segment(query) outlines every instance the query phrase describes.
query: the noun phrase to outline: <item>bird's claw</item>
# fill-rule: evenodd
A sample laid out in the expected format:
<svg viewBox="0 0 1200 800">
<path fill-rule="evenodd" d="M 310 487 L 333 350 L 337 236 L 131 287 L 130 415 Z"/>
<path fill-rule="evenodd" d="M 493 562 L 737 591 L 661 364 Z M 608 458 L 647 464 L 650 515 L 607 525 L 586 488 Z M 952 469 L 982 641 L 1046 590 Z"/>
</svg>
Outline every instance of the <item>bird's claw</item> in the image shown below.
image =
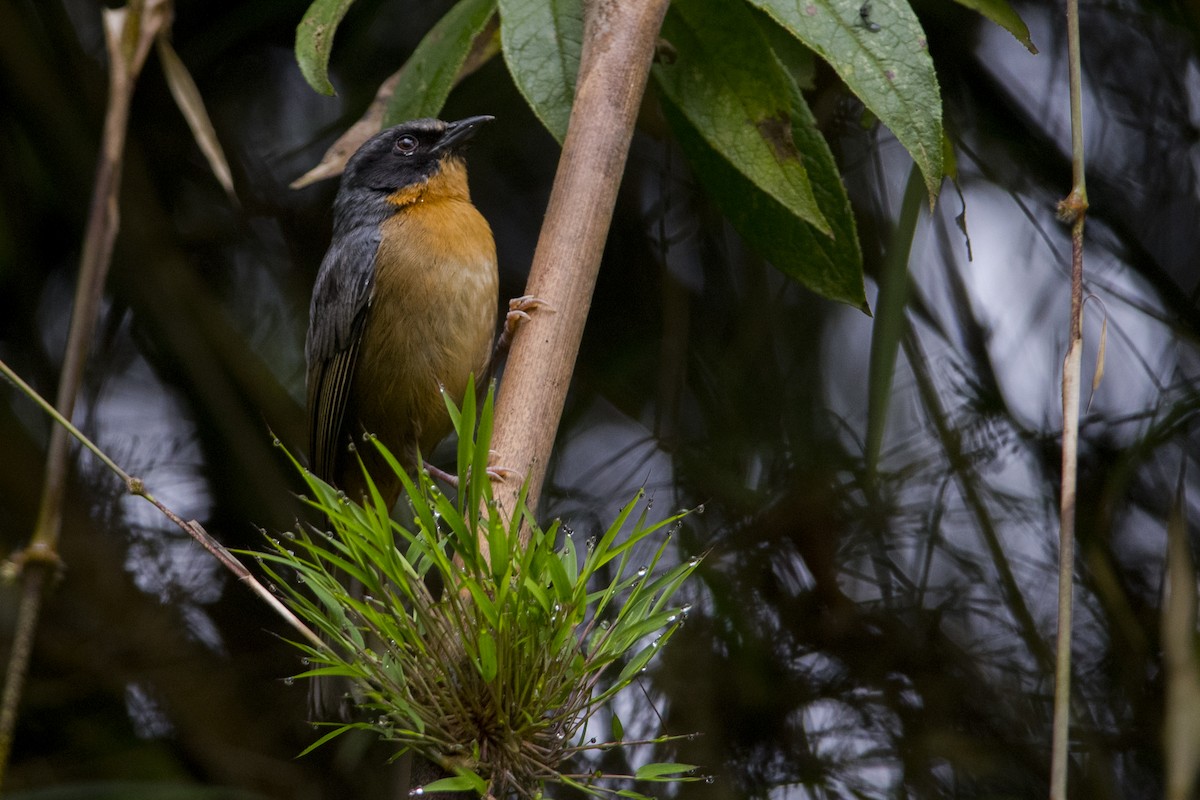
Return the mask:
<svg viewBox="0 0 1200 800">
<path fill-rule="evenodd" d="M 509 304 L 509 310 L 506 314 L 503 328 L 495 349 L 497 353 L 505 353 L 511 343 L 512 338 L 519 326 L 523 323 L 532 319 L 529 312 L 542 309 L 552 312 L 556 311 L 550 304 L 532 295 L 526 295 L 510 299 Z"/>
<path fill-rule="evenodd" d="M 489 466 L 486 471 L 489 478 L 494 482 L 506 482 L 511 478 L 515 477 L 523 482 L 525 477 L 523 473 L 517 470 L 498 465 L 496 466 Z M 493 459 L 497 458 L 498 454 L 496 450 L 489 450 L 489 459 Z"/>
<path fill-rule="evenodd" d="M 524 476 L 520 471 L 500 466 L 491 466 L 486 469 L 487 474 L 492 481 L 506 482 L 514 477 L 524 481 Z"/>
</svg>

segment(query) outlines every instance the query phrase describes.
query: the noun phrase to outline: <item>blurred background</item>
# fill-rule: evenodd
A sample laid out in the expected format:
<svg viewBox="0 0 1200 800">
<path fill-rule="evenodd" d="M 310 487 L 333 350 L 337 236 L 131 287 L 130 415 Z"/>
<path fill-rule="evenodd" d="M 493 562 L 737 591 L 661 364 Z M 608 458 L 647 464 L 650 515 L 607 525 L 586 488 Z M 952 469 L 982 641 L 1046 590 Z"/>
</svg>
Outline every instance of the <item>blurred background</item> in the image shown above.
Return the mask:
<svg viewBox="0 0 1200 800">
<path fill-rule="evenodd" d="M 667 792 L 693 798 L 1045 797 L 1049 762 L 1061 429 L 1060 377 L 1069 306 L 1069 229 L 1054 220 L 1054 203 L 1071 189 L 1063 3 L 1015 3 L 1041 52 L 1033 57 L 1005 31 L 948 1 L 918 0 L 957 153 L 961 193 L 947 181 L 936 210 L 921 217 L 910 262 L 909 300 L 880 465 L 872 472 L 864 459 L 871 318 L 791 284 L 742 244 L 699 188 L 648 95 L 613 225 L 541 513 L 590 536 L 643 484 L 662 514 L 703 504 L 676 539 L 679 558 L 711 553 L 690 586 L 691 617 L 621 711 L 627 732 L 704 733 L 653 758 L 702 764 L 715 780 Z M 203 94 L 233 171 L 240 205 L 232 204 L 210 174 L 151 54 L 134 98 L 121 199 L 122 227 L 75 421 L 183 518 L 197 518 L 228 547 L 259 547 L 261 532 L 295 524 L 298 484 L 270 436 L 303 450 L 303 344 L 310 288 L 328 240 L 334 180 L 296 192 L 288 188 L 363 111 L 376 90 L 450 4 L 409 0 L 358 0 L 338 32 L 331 70 L 338 97 L 319 97 L 303 82 L 290 50 L 305 0 L 177 0 L 173 42 Z M 1083 798 L 1159 798 L 1163 793 L 1161 612 L 1167 515 L 1182 471 L 1188 537 L 1196 545 L 1198 383 L 1200 7 L 1196 2 L 1083 2 L 1083 58 L 1090 200 L 1086 247 L 1085 396 L 1106 320 L 1105 376 L 1082 418 L 1071 794 Z M 351 737 L 297 759 L 314 737 L 286 628 L 199 548 L 84 453 L 74 463 L 62 548 L 67 569 L 43 609 L 6 791 L 19 798 L 394 798 L 388 750 Z M 105 102 L 106 70 L 98 4 L 90 0 L 0 0 L 0 356 L 45 395 L 53 398 L 64 347 Z M 442 117 L 496 115 L 471 152 L 472 193 L 497 234 L 504 298 L 521 294 L 559 153 L 495 59 L 456 89 Z M 911 161 L 826 68 L 808 97 L 839 162 L 860 228 L 871 305 Z M 26 544 L 35 519 L 49 422 L 23 395 L 0 388 L 0 554 Z M 0 586 L 0 647 L 8 654 L 17 590 Z"/>
</svg>

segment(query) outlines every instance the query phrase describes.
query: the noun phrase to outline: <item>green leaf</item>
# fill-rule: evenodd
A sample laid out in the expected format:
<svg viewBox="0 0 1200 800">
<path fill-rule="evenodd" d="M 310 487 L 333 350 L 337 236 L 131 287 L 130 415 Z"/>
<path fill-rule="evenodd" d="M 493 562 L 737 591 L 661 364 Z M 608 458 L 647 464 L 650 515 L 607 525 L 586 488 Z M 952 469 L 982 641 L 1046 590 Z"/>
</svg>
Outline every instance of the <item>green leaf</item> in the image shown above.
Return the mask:
<svg viewBox="0 0 1200 800">
<path fill-rule="evenodd" d="M 297 758 L 305 756 L 331 740 L 347 732 L 357 729 L 371 730 L 370 726 L 363 723 L 351 723 L 340 725 L 329 733 L 324 735 L 315 741 L 298 754 Z"/>
<path fill-rule="evenodd" d="M 549 615 L 552 609 L 552 603 L 545 590 L 534 581 L 527 576 L 523 580 L 525 589 L 538 603 L 546 614 Z"/>
<path fill-rule="evenodd" d="M 499 0 L 501 47 L 505 61 L 517 87 L 543 125 L 561 144 L 565 137 L 572 104 L 579 65 L 583 30 L 582 4 L 580 0 Z"/>
<path fill-rule="evenodd" d="M 1027 26 L 1017 13 L 1012 9 L 1007 0 L 956 0 L 960 5 L 975 11 L 1009 31 L 1013 36 L 1033 54 L 1038 54 L 1038 49 L 1032 41 Z"/>
<path fill-rule="evenodd" d="M 613 738 L 616 741 L 622 741 L 624 734 L 623 724 L 614 710 L 611 716 L 611 726 Z"/>
<path fill-rule="evenodd" d="M 750 0 L 827 61 L 853 93 L 889 128 L 914 159 L 922 173 L 931 202 L 936 198 L 942 177 L 942 122 L 940 92 L 924 32 L 906 0 L 868 0 L 869 21 L 862 18 L 859 0 Z"/>
<path fill-rule="evenodd" d="M 659 779 L 665 776 L 677 776 L 697 769 L 697 765 L 678 763 L 659 762 L 646 764 L 636 770 L 634 778 L 640 780 L 648 780 Z"/>
<path fill-rule="evenodd" d="M 322 94 L 333 95 L 335 91 L 328 78 L 328 64 L 336 30 L 354 0 L 315 0 L 309 7 L 296 29 L 295 53 L 298 64 L 305 79 L 313 89 Z"/>
<path fill-rule="evenodd" d="M 434 781 L 421 787 L 421 793 L 426 794 L 437 792 L 455 792 L 468 791 L 476 788 L 477 780 L 472 780 L 469 776 L 463 775 L 445 778 Z"/>
<path fill-rule="evenodd" d="M 616 680 L 615 685 L 622 685 L 632 680 L 647 666 L 649 662 L 658 651 L 658 644 L 651 644 L 639 651 L 624 667 Z"/>
<path fill-rule="evenodd" d="M 395 88 L 383 117 L 383 126 L 387 127 L 411 119 L 436 116 L 440 113 L 475 40 L 486 27 L 496 9 L 496 0 L 460 0 L 429 31 L 417 46 L 401 70 Z"/>
<path fill-rule="evenodd" d="M 488 786 L 482 777 L 472 770 L 455 765 L 454 770 L 457 777 L 467 781 L 469 785 L 468 788 L 474 791 L 479 795 L 484 796 L 488 794 Z M 476 744 L 474 748 L 474 752 L 475 758 L 478 758 L 478 745 Z"/>
<path fill-rule="evenodd" d="M 887 249 L 879 279 L 879 291 L 877 297 L 877 317 L 873 326 L 869 364 L 868 413 L 865 447 L 865 463 L 872 474 L 878 465 L 891 400 L 897 352 L 906 330 L 906 311 L 909 294 L 909 257 L 923 199 L 919 178 L 914 167 L 909 176 L 898 220 Z"/>
<path fill-rule="evenodd" d="M 498 666 L 496 646 L 494 638 L 488 632 L 484 631 L 479 634 L 478 642 L 479 652 L 479 667 L 481 675 L 486 682 L 490 682 L 494 680 L 497 674 Z"/>
<path fill-rule="evenodd" d="M 569 602 L 573 597 L 574 584 L 570 579 L 566 569 L 561 559 L 557 553 L 551 552 L 544 561 L 543 565 L 548 576 L 555 596 L 561 602 Z"/>
<path fill-rule="evenodd" d="M 800 115 L 810 124 L 792 126 L 800 150 L 808 155 L 808 171 L 814 192 L 834 232 L 832 240 L 797 218 L 785 207 L 763 192 L 710 147 L 683 115 L 668 102 L 664 102 L 664 111 L 695 174 L 724 215 L 749 245 L 781 271 L 821 295 L 868 311 L 862 274 L 862 259 L 855 222 L 835 164 L 826 144 L 812 123 L 811 113 L 804 105 Z"/>
<path fill-rule="evenodd" d="M 805 154 L 797 148 L 793 130 L 797 116 L 795 106 L 804 104 L 797 87 L 771 50 L 769 43 L 744 5 L 720 0 L 682 0 L 671 5 L 662 28 L 662 36 L 670 42 L 676 54 L 669 64 L 656 65 L 653 72 L 664 94 L 712 148 L 776 202 L 827 235 L 833 232 L 815 197 L 806 166 Z"/>
</svg>

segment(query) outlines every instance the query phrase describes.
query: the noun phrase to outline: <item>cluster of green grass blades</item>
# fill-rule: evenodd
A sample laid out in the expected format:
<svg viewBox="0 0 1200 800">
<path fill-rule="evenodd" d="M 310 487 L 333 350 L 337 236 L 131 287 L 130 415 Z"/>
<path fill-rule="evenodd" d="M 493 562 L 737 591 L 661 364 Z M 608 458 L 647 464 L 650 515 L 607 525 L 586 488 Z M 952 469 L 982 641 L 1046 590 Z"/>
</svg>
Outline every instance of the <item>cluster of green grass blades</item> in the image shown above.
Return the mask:
<svg viewBox="0 0 1200 800">
<path fill-rule="evenodd" d="M 644 495 L 640 491 L 620 512 L 609 528 L 580 552 L 569 533 L 557 547 L 558 522 L 543 531 L 522 503 L 510 517 L 497 510 L 488 480 L 470 480 L 486 470 L 492 420 L 492 392 L 478 410 L 470 387 L 461 411 L 447 402 L 459 436 L 457 472 L 462 489 L 453 501 L 440 491 L 423 469 L 410 478 L 382 445 L 372 439 L 401 479 L 413 516 L 410 526 L 395 522 L 372 482 L 370 502 L 361 506 L 302 469 L 311 493 L 304 500 L 327 518 L 327 529 L 301 527 L 256 555 L 293 610 L 332 644 L 327 650 L 296 642 L 311 669 L 296 677 L 341 676 L 352 679 L 359 720 L 336 724 L 308 750 L 352 729 L 366 729 L 397 745 L 397 755 L 410 749 L 444 767 L 452 776 L 423 787 L 423 791 L 473 791 L 484 797 L 538 797 L 548 784 L 566 784 L 597 796 L 645 797 L 631 788 L 635 781 L 685 781 L 698 779 L 691 764 L 651 763 L 628 775 L 570 771 L 583 751 L 669 741 L 673 735 L 626 743 L 616 714 L 611 715 L 614 742 L 586 738 L 588 719 L 634 681 L 682 622 L 688 609 L 670 605 L 673 597 L 700 559 L 658 568 L 681 514 L 649 524 L 645 507 L 622 537 Z M 644 562 L 634 560 L 634 550 L 654 553 Z M 362 588 L 352 593 L 344 584 L 348 579 Z"/>
</svg>

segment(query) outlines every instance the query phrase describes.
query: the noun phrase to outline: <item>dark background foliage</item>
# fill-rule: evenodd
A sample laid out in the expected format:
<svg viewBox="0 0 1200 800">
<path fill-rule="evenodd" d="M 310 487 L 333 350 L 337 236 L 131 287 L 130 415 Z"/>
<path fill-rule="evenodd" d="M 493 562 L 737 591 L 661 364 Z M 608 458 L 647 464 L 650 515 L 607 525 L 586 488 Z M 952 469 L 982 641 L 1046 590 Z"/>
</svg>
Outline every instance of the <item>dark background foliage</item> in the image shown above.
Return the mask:
<svg viewBox="0 0 1200 800">
<path fill-rule="evenodd" d="M 543 513 L 589 535 L 644 483 L 662 511 L 704 504 L 685 526 L 679 556 L 712 551 L 692 588 L 694 612 L 623 712 L 627 735 L 664 727 L 705 734 L 664 755 L 705 765 L 716 780 L 679 790 L 690 797 L 1024 797 L 1044 795 L 1048 779 L 1060 425 L 1059 377 L 1067 330 L 1069 238 L 1052 211 L 1070 184 L 1063 19 L 1058 2 L 1018 5 L 1042 54 L 1032 57 L 1005 32 L 949 2 L 916 3 L 941 80 L 947 127 L 957 145 L 963 203 L 950 185 L 916 232 L 909 303 L 881 462 L 873 475 L 863 459 L 871 319 L 792 285 L 743 245 L 703 195 L 649 95 L 633 149 L 560 438 Z M 290 48 L 305 2 L 178 2 L 173 41 L 198 83 L 233 167 L 241 206 L 232 206 L 211 178 L 152 57 L 135 95 L 121 204 L 123 224 L 77 422 L 161 498 L 235 548 L 257 546 L 260 526 L 277 531 L 294 523 L 296 484 L 267 430 L 302 446 L 303 339 L 309 290 L 328 237 L 333 181 L 296 192 L 287 188 L 352 121 L 444 9 L 445 3 L 359 0 L 339 31 L 332 72 L 339 97 L 318 97 L 302 81 Z M 1091 798 L 1161 797 L 1164 676 L 1159 641 L 1165 521 L 1179 474 L 1196 456 L 1198 281 L 1195 259 L 1200 70 L 1193 3 L 1085 3 L 1083 44 L 1090 199 L 1088 254 L 1085 382 L 1090 379 L 1103 318 L 1108 320 L 1105 377 L 1082 421 L 1073 795 Z M 386 749 L 353 739 L 296 760 L 313 736 L 284 627 L 195 547 L 84 455 L 75 467 L 62 548 L 67 568 L 44 610 L 7 789 L 56 797 L 157 796 L 312 798 L 394 796 Z M 0 356 L 50 397 L 57 381 L 104 105 L 105 71 L 97 5 L 86 0 L 0 2 Z M 497 115 L 471 153 L 473 195 L 497 234 L 505 296 L 520 294 L 554 171 L 557 146 L 526 109 L 497 58 L 453 92 L 444 116 Z M 871 298 L 911 162 L 825 68 L 808 97 L 841 166 L 859 224 Z M 48 422 L 11 390 L 0 401 L 0 548 L 21 548 L 34 522 Z M 1197 469 L 1191 463 L 1184 490 L 1193 543 Z M 15 591 L 2 588 L 0 631 L 10 637 Z"/>
</svg>

